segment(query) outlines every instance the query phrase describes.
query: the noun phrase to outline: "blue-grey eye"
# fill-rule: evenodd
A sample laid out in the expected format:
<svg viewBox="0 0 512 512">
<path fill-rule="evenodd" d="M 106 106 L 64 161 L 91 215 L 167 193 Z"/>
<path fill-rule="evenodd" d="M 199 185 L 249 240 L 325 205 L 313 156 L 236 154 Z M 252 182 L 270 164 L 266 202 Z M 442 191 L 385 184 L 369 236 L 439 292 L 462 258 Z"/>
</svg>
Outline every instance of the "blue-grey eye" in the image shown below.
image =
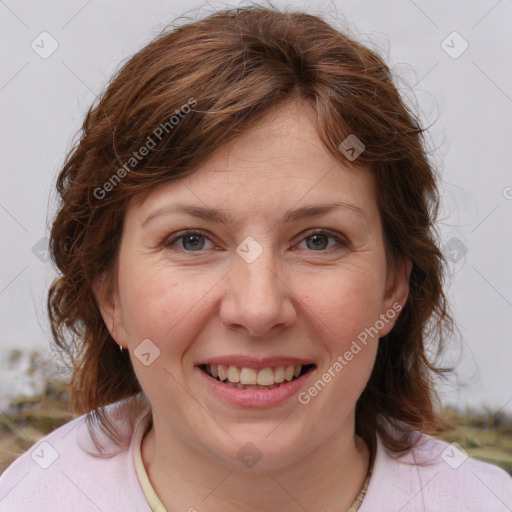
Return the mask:
<svg viewBox="0 0 512 512">
<path fill-rule="evenodd" d="M 307 242 L 306 241 L 308 248 L 319 249 L 324 249 L 327 247 L 328 243 L 328 236 L 323 234 L 315 234 L 306 238 L 307 241 L 313 241 L 313 245 L 312 246 Z"/>
<path fill-rule="evenodd" d="M 193 251 L 199 249 L 199 250 L 204 247 L 205 239 L 204 235 L 198 234 L 190 234 L 180 237 L 182 240 L 182 245 L 184 249 Z"/>
</svg>

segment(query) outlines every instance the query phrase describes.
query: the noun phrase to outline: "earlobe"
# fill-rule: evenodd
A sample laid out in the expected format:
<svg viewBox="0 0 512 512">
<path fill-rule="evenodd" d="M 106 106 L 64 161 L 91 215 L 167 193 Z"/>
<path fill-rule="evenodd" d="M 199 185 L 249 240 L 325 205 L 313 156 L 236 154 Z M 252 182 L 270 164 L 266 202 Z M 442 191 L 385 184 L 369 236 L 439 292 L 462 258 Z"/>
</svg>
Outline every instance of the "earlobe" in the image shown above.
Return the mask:
<svg viewBox="0 0 512 512">
<path fill-rule="evenodd" d="M 390 292 L 390 294 L 393 298 L 393 303 L 399 303 L 403 309 L 404 307 L 409 295 L 409 283 L 413 265 L 412 261 L 409 258 L 401 257 L 397 262 L 394 279 L 394 283 Z"/>
<path fill-rule="evenodd" d="M 412 261 L 408 258 L 404 257 L 400 257 L 396 263 L 395 267 L 389 271 L 386 287 L 386 291 L 383 302 L 383 310 L 380 316 L 385 315 L 388 321 L 384 327 L 379 333 L 379 338 L 387 335 L 392 329 L 401 311 L 405 306 L 409 293 L 409 281 L 413 265 Z"/>
<path fill-rule="evenodd" d="M 120 346 L 126 348 L 124 337 L 121 336 L 120 321 L 120 317 L 118 319 L 119 309 L 116 296 L 106 274 L 102 274 L 96 277 L 92 285 L 94 295 L 105 324 L 111 335 Z"/>
</svg>

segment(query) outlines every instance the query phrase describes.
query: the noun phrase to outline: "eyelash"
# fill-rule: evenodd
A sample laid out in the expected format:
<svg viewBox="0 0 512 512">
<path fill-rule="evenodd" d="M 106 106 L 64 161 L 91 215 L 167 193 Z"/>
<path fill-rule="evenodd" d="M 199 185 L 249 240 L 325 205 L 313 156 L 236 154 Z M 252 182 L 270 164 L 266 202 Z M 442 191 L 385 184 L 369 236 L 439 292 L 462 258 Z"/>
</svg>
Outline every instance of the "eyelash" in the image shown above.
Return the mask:
<svg viewBox="0 0 512 512">
<path fill-rule="evenodd" d="M 196 253 L 204 252 L 203 250 L 191 251 L 181 248 L 171 247 L 179 240 L 194 235 L 203 236 L 211 241 L 205 233 L 199 230 L 188 230 L 183 232 L 164 242 L 164 246 L 173 250 L 179 250 L 187 253 L 191 253 L 198 252 Z M 335 232 L 325 229 L 321 229 L 309 233 L 304 237 L 300 240 L 302 241 L 317 235 L 323 235 L 333 239 L 342 247 L 347 247 L 348 245 L 346 240 Z M 309 252 L 326 252 L 330 249 L 322 249 L 317 251 L 312 250 Z"/>
</svg>

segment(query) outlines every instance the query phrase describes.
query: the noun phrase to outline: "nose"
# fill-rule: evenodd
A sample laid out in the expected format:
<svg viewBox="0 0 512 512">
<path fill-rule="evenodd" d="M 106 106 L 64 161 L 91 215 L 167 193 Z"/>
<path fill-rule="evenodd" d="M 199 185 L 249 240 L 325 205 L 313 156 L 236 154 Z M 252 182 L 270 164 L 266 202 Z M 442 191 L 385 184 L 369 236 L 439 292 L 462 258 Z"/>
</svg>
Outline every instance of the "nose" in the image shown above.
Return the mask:
<svg viewBox="0 0 512 512">
<path fill-rule="evenodd" d="M 221 304 L 220 316 L 223 323 L 229 330 L 246 330 L 251 337 L 264 337 L 273 330 L 291 326 L 296 320 L 296 311 L 293 298 L 294 294 L 282 270 L 275 265 L 274 260 L 269 250 L 265 250 L 255 261 L 249 263 L 237 255 L 232 271 L 227 274 L 227 289 Z"/>
</svg>

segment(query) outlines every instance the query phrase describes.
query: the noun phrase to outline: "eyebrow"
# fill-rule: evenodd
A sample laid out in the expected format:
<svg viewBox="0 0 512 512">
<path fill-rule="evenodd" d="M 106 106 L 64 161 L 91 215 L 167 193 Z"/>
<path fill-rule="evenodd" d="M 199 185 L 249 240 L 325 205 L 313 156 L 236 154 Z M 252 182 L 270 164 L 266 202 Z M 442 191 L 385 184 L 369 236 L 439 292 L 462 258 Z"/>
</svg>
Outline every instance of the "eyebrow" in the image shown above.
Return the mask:
<svg viewBox="0 0 512 512">
<path fill-rule="evenodd" d="M 219 223 L 230 224 L 231 220 L 228 214 L 223 210 L 183 204 L 174 204 L 161 207 L 151 212 L 147 218 L 143 221 L 142 225 L 145 225 L 155 218 L 162 215 L 170 213 L 182 213 L 208 221 Z M 350 203 L 342 202 L 335 202 L 335 203 L 312 205 L 286 211 L 280 222 L 287 223 L 295 222 L 306 218 L 317 217 L 329 213 L 335 209 L 342 208 L 350 211 L 366 219 L 368 219 L 364 211 L 358 206 Z"/>
</svg>

